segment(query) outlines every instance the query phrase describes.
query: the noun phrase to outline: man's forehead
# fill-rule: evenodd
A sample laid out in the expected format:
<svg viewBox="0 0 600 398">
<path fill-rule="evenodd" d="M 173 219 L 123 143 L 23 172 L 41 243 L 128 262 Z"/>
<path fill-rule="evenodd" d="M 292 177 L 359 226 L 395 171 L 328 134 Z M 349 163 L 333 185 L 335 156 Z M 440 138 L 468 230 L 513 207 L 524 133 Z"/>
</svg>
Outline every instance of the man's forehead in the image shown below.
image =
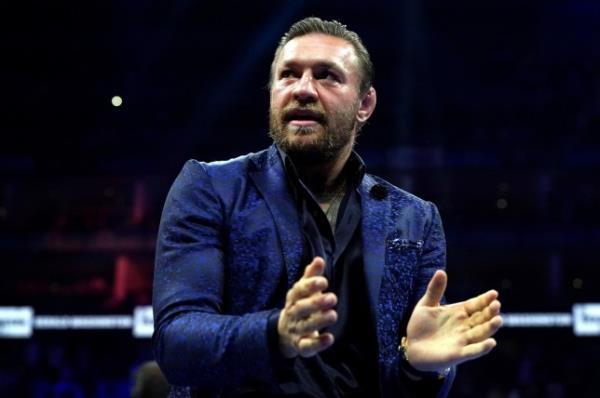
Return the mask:
<svg viewBox="0 0 600 398">
<path fill-rule="evenodd" d="M 332 63 L 348 67 L 353 64 L 357 65 L 358 59 L 351 43 L 344 39 L 337 37 L 319 33 L 312 33 L 297 37 L 291 40 L 283 47 L 279 61 L 280 64 L 287 63 L 293 61 L 312 60 L 312 59 L 324 62 Z"/>
</svg>

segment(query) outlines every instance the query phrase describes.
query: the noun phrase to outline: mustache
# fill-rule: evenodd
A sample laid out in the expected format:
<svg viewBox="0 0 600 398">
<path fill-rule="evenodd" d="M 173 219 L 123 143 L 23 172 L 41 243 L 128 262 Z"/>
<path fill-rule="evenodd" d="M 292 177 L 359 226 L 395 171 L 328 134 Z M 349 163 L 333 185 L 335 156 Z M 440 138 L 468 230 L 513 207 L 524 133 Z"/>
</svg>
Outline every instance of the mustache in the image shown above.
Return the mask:
<svg viewBox="0 0 600 398">
<path fill-rule="evenodd" d="M 293 120 L 313 120 L 322 123 L 326 121 L 325 113 L 319 110 L 313 108 L 303 107 L 298 107 L 289 109 L 283 111 L 282 119 L 286 122 Z"/>
</svg>

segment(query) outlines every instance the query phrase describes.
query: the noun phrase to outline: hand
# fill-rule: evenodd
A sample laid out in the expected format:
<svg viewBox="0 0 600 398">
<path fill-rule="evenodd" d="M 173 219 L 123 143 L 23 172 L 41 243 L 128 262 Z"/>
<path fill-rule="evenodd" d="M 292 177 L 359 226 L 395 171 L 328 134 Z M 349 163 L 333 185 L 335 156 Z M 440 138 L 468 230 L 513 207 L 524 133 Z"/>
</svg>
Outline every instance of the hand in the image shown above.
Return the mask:
<svg viewBox="0 0 600 398">
<path fill-rule="evenodd" d="M 330 333 L 320 333 L 319 330 L 332 325 L 337 321 L 337 313 L 333 308 L 337 303 L 337 296 L 332 293 L 322 293 L 328 286 L 327 279 L 322 276 L 325 268 L 325 261 L 319 257 L 315 257 L 311 263 L 306 267 L 303 276 L 287 293 L 285 307 L 281 312 L 278 322 L 279 346 L 284 357 L 291 358 L 298 356 L 311 357 L 331 346 L 334 341 L 334 336 Z"/>
<path fill-rule="evenodd" d="M 406 354 L 409 362 L 416 370 L 440 372 L 451 366 L 480 357 L 490 352 L 496 345 L 496 341 L 491 337 L 502 325 L 502 319 L 499 315 L 500 303 L 497 299 L 498 293 L 493 289 L 469 300 L 449 305 L 440 305 L 440 301 L 446 288 L 447 282 L 447 274 L 438 269 L 430 281 L 425 294 L 415 306 L 407 327 L 407 339 Z"/>
</svg>

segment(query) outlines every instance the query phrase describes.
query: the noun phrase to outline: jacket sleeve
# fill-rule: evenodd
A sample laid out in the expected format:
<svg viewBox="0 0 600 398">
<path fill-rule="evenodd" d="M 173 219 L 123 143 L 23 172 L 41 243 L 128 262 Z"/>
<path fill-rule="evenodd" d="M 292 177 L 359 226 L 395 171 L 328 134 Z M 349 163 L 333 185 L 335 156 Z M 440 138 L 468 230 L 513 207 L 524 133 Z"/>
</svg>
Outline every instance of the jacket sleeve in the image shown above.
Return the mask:
<svg viewBox="0 0 600 398">
<path fill-rule="evenodd" d="M 416 278 L 413 290 L 414 294 L 411 299 L 410 304 L 410 309 L 411 313 L 417 301 L 425 294 L 429 282 L 437 269 L 446 269 L 446 247 L 445 236 L 440 215 L 436 206 L 432 203 L 428 203 L 430 214 L 428 218 L 428 223 L 425 224 L 423 247 L 419 265 L 416 274 Z M 409 363 L 399 363 L 398 370 L 401 383 L 401 389 L 403 396 L 412 397 L 430 397 L 443 398 L 447 396 L 456 374 L 456 367 L 452 367 L 450 373 L 442 379 L 438 379 L 437 377 L 427 376 L 419 381 L 414 381 L 407 377 L 405 368 L 412 368 Z M 419 373 L 417 370 L 411 369 L 411 374 Z M 402 357 L 398 361 L 405 361 Z M 406 325 L 402 325 L 405 331 Z"/>
<path fill-rule="evenodd" d="M 446 269 L 446 245 L 445 236 L 441 219 L 438 209 L 433 203 L 428 203 L 430 213 L 424 228 L 423 248 L 417 273 L 417 279 L 414 286 L 414 294 L 411 304 L 414 306 L 419 299 L 425 294 L 427 286 L 437 269 Z"/>
<path fill-rule="evenodd" d="M 268 382 L 272 376 L 268 343 L 268 317 L 274 311 L 264 311 L 237 316 L 223 314 L 226 233 L 225 226 L 225 206 L 214 190 L 205 167 L 202 163 L 193 160 L 187 162 L 171 187 L 164 206 L 157 239 L 153 295 L 153 306 L 155 322 L 153 341 L 155 356 L 168 381 L 173 384 L 215 389 L 225 386 L 235 386 L 246 380 Z"/>
</svg>

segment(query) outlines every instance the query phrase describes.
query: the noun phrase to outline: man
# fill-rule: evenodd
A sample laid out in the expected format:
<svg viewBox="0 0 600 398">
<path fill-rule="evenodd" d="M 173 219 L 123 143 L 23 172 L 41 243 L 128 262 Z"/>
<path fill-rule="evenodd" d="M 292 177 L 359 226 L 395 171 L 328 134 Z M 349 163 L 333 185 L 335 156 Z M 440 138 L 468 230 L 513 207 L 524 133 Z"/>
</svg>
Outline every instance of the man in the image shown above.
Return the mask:
<svg viewBox="0 0 600 398">
<path fill-rule="evenodd" d="M 461 303 L 440 305 L 446 287 L 444 234 L 436 207 L 364 171 L 365 166 L 353 149 L 357 133 L 375 110 L 376 93 L 371 84 L 372 68 L 368 53 L 358 36 L 339 23 L 309 17 L 294 24 L 280 42 L 272 62 L 270 93 L 270 132 L 275 144 L 266 150 L 223 162 L 205 163 L 190 160 L 179 174 L 166 200 L 158 238 L 154 292 L 155 333 L 154 340 L 156 359 L 174 388 L 172 396 L 279 397 L 372 397 L 445 396 L 454 377 L 454 365 L 487 354 L 496 345 L 492 336 L 501 325 L 497 293 L 493 290 Z"/>
<path fill-rule="evenodd" d="M 164 376 L 155 361 L 146 361 L 139 366 L 134 374 L 135 383 L 131 391 L 131 398 L 164 398 L 168 396 L 169 392 L 169 386 Z"/>
</svg>

